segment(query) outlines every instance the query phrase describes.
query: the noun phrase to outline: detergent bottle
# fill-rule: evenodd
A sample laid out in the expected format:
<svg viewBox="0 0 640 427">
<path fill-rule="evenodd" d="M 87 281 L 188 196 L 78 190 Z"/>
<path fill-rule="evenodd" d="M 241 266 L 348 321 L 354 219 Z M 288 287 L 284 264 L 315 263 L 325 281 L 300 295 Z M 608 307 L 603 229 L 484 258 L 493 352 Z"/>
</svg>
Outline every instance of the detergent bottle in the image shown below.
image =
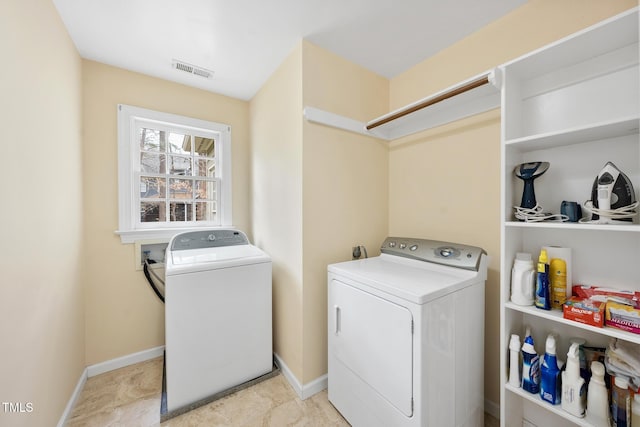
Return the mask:
<svg viewBox="0 0 640 427">
<path fill-rule="evenodd" d="M 509 384 L 513 386 L 518 388 L 521 386 L 520 369 L 519 357 L 520 343 L 520 336 L 512 333 L 509 346 L 510 359 L 510 363 Z"/>
<path fill-rule="evenodd" d="M 549 267 L 547 253 L 544 248 L 540 252 L 537 268 L 537 277 L 535 297 L 535 306 L 540 309 L 551 310 L 550 284 L 549 283 Z"/>
<path fill-rule="evenodd" d="M 594 360 L 591 364 L 591 376 L 588 387 L 587 400 L 587 410 L 590 421 L 595 427 L 611 427 L 608 394 L 604 378 L 605 372 L 605 366 L 600 362 Z"/>
<path fill-rule="evenodd" d="M 612 411 L 613 427 L 629 427 L 631 419 L 631 395 L 629 389 L 629 380 L 627 377 L 618 375 L 614 377 L 611 396 L 612 402 Z"/>
<path fill-rule="evenodd" d="M 534 298 L 536 282 L 536 272 L 531 254 L 527 253 L 517 253 L 512 269 L 511 276 L 511 301 L 515 304 L 525 306 L 530 306 L 534 304 Z"/>
<path fill-rule="evenodd" d="M 561 400 L 560 377 L 560 370 L 558 366 L 556 354 L 556 342 L 555 337 L 550 333 L 546 339 L 545 352 L 540 370 L 541 374 L 540 391 L 540 395 L 542 399 L 554 405 L 559 404 Z"/>
<path fill-rule="evenodd" d="M 539 393 L 540 387 L 540 374 L 539 357 L 535 350 L 534 341 L 531 335 L 529 327 L 527 328 L 526 335 L 522 348 L 522 361 L 523 365 L 522 372 L 522 388 L 527 391 L 534 394 Z"/>
</svg>

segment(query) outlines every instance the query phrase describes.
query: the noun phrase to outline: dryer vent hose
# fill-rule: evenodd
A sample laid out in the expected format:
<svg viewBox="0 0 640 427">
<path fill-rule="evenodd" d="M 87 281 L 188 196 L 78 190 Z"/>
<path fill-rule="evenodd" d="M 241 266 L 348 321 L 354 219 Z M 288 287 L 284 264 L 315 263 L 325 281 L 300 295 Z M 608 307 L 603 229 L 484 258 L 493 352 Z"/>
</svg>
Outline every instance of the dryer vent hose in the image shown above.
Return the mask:
<svg viewBox="0 0 640 427">
<path fill-rule="evenodd" d="M 163 303 L 165 302 L 164 293 L 164 280 L 157 275 L 154 270 L 150 266 L 150 264 L 155 264 L 156 262 L 147 258 L 144 262 L 143 268 L 144 274 L 147 280 L 152 288 L 154 292 L 157 296 Z M 154 280 L 154 279 L 160 283 L 159 286 Z"/>
</svg>

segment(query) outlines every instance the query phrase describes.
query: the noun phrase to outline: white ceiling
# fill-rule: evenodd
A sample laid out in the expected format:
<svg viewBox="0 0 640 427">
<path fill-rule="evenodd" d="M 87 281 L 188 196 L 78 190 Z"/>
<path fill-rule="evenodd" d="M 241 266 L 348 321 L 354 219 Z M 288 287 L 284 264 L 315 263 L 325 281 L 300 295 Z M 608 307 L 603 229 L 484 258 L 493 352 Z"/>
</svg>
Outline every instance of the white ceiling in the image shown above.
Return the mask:
<svg viewBox="0 0 640 427">
<path fill-rule="evenodd" d="M 81 56 L 88 59 L 245 100 L 251 98 L 301 39 L 305 39 L 385 77 L 393 77 L 523 4 L 525 0 L 225 0 L 53 0 Z M 213 79 L 205 79 L 172 68 L 173 58 L 214 71 Z"/>
</svg>

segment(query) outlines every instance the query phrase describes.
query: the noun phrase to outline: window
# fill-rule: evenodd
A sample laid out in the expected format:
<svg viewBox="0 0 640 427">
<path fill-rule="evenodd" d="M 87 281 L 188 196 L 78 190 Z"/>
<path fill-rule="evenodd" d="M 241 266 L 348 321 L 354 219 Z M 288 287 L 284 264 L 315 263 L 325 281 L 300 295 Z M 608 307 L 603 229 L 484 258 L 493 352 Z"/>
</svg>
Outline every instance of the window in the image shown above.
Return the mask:
<svg viewBox="0 0 640 427">
<path fill-rule="evenodd" d="M 119 195 L 119 228 L 117 232 L 126 244 L 138 239 L 168 237 L 187 228 L 222 226 L 231 226 L 230 143 L 230 126 L 124 105 L 118 105 Z"/>
</svg>

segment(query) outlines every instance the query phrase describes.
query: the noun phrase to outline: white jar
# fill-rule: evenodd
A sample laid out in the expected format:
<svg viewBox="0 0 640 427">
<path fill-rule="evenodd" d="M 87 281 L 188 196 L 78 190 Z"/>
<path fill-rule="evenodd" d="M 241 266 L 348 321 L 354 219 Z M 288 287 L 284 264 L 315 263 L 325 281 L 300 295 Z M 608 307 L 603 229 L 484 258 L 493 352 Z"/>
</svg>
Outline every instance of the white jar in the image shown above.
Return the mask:
<svg viewBox="0 0 640 427">
<path fill-rule="evenodd" d="M 534 304 L 536 272 L 531 254 L 525 253 L 517 253 L 512 269 L 511 280 L 511 301 L 515 304 L 523 306 L 529 306 Z"/>
</svg>

